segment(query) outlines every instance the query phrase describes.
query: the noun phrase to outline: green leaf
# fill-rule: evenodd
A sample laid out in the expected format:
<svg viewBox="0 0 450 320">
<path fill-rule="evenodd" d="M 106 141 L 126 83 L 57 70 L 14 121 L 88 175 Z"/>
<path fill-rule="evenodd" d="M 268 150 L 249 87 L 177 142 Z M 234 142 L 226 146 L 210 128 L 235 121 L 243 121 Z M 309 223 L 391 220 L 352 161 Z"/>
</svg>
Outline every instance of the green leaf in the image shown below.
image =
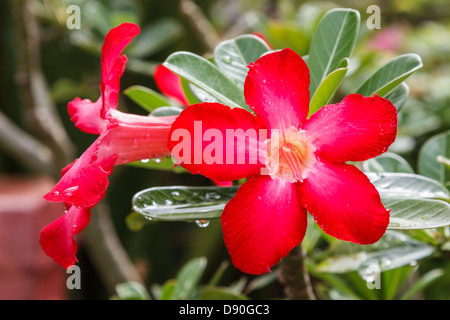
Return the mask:
<svg viewBox="0 0 450 320">
<path fill-rule="evenodd" d="M 118 298 L 122 300 L 150 300 L 150 297 L 147 291 L 140 283 L 133 281 L 128 281 L 130 282 L 121 283 L 117 284 L 115 288 Z"/>
<path fill-rule="evenodd" d="M 387 152 L 383 154 L 371 159 L 367 160 L 362 163 L 363 169 L 364 171 L 368 172 L 383 173 L 387 172 L 396 173 L 414 173 L 414 171 L 406 160 L 400 156 L 394 153 Z"/>
<path fill-rule="evenodd" d="M 445 273 L 444 269 L 433 269 L 422 276 L 409 287 L 406 291 L 400 298 L 400 300 L 406 300 L 410 298 L 415 294 L 418 292 L 423 290 L 444 275 Z"/>
<path fill-rule="evenodd" d="M 448 202 L 450 198 L 449 193 L 444 186 L 433 180 L 423 176 L 406 173 L 366 173 L 370 180 L 380 193 L 383 202 L 387 208 L 392 208 L 390 229 L 413 229 L 432 228 L 447 225 L 450 213 L 450 204 L 435 199 L 441 199 Z M 179 221 L 192 221 L 219 218 L 227 202 L 233 198 L 239 187 L 192 187 L 175 186 L 171 187 L 155 187 L 144 190 L 136 194 L 132 199 L 133 210 L 151 219 Z"/>
<path fill-rule="evenodd" d="M 195 258 L 191 260 L 183 266 L 176 276 L 176 283 L 171 295 L 171 300 L 183 300 L 191 298 L 194 293 L 202 275 L 206 267 L 207 261 L 205 257 L 201 257 L 199 258 Z"/>
<path fill-rule="evenodd" d="M 181 86 L 183 90 L 184 96 L 185 96 L 187 100 L 189 105 L 190 105 L 202 102 L 203 101 L 198 100 L 198 99 L 193 92 L 191 88 L 195 86 L 190 83 L 185 79 L 184 78 L 180 78 L 181 82 Z"/>
<path fill-rule="evenodd" d="M 170 171 L 176 173 L 187 173 L 188 171 L 183 168 L 184 167 L 178 166 L 174 167 L 174 163 L 171 158 L 167 157 L 164 158 L 146 159 L 145 159 L 127 164 L 128 165 L 136 167 L 155 170 Z"/>
<path fill-rule="evenodd" d="M 159 297 L 160 300 L 170 300 L 172 296 L 177 283 L 178 282 L 174 279 L 170 279 L 165 282 L 161 289 L 161 293 Z"/>
<path fill-rule="evenodd" d="M 156 109 L 149 114 L 152 116 L 158 117 L 167 116 L 178 116 L 183 110 L 182 108 L 174 106 L 164 106 Z"/>
<path fill-rule="evenodd" d="M 135 85 L 126 89 L 123 93 L 133 101 L 143 108 L 149 112 L 151 112 L 157 108 L 164 106 L 169 106 L 173 104 L 167 99 L 162 95 L 151 89 L 139 85 Z"/>
<path fill-rule="evenodd" d="M 404 82 L 402 82 L 402 83 L 388 94 L 384 97 L 389 100 L 390 100 L 395 107 L 396 107 L 398 113 L 400 111 L 405 103 L 407 98 L 409 94 L 409 86 Z"/>
<path fill-rule="evenodd" d="M 313 97 L 317 89 L 330 73 L 337 69 L 345 58 L 349 58 L 353 50 L 356 40 L 359 28 L 360 16 L 358 11 L 351 9 L 338 9 L 329 10 L 322 18 L 315 32 L 310 46 L 308 64 L 310 71 L 311 82 L 310 85 L 310 95 Z"/>
<path fill-rule="evenodd" d="M 244 83 L 248 70 L 248 65 L 252 62 L 256 61 L 262 55 L 270 50 L 269 46 L 264 41 L 258 37 L 253 35 L 244 35 L 222 42 L 214 49 L 214 59 L 215 63 L 222 72 L 236 84 L 241 88 L 243 88 Z"/>
<path fill-rule="evenodd" d="M 373 274 L 374 269 L 380 272 L 404 266 L 433 254 L 435 249 L 432 246 L 424 244 L 405 235 L 399 232 L 393 231 L 388 231 L 377 243 L 363 246 L 349 242 L 339 241 L 339 250 L 336 254 L 336 248 L 331 252 L 332 256 L 320 262 L 316 269 L 317 272 L 338 273 L 344 273 L 352 271 L 358 271 L 365 281 L 369 281 L 368 277 Z"/>
<path fill-rule="evenodd" d="M 369 178 L 371 182 L 382 196 L 393 196 L 398 198 L 413 199 L 439 199 L 447 201 L 450 200 L 450 195 L 447 189 L 441 184 L 434 180 L 427 177 L 415 174 L 405 173 L 371 173 L 367 172 L 366 174 Z"/>
<path fill-rule="evenodd" d="M 165 66 L 175 73 L 182 77 L 214 97 L 220 102 L 233 108 L 239 107 L 249 110 L 251 109 L 246 105 L 242 89 L 238 87 L 235 83 L 223 74 L 214 64 L 200 56 L 187 52 L 177 52 L 170 55 L 163 64 Z"/>
<path fill-rule="evenodd" d="M 219 218 L 227 202 L 233 198 L 238 188 L 237 186 L 229 187 L 195 187 L 172 186 L 168 187 L 155 187 L 144 190 L 134 195 L 132 202 L 133 210 L 142 214 L 151 219 L 179 221 L 188 221 L 203 220 Z"/>
<path fill-rule="evenodd" d="M 412 74 L 423 66 L 421 58 L 416 54 L 405 54 L 395 58 L 383 66 L 379 69 L 365 81 L 357 91 L 357 93 L 367 96 L 372 96 L 374 93 L 380 96 L 384 97 L 387 95 Z"/>
<path fill-rule="evenodd" d="M 421 174 L 431 178 L 447 186 L 450 184 L 450 167 L 446 163 L 445 159 L 450 159 L 450 131 L 448 131 L 431 138 L 423 145 L 419 152 L 418 163 L 418 172 Z"/>
<path fill-rule="evenodd" d="M 391 209 L 388 229 L 393 230 L 408 230 L 425 229 L 443 227 L 450 225 L 450 204 L 443 201 L 431 199 L 408 199 L 382 196 L 381 201 L 386 208 Z"/>
<path fill-rule="evenodd" d="M 349 68 L 349 59 L 345 58 L 336 70 L 333 71 L 322 81 L 312 97 L 308 116 L 310 116 L 330 101 L 346 74 Z"/>
<path fill-rule="evenodd" d="M 125 221 L 126 224 L 128 228 L 132 231 L 138 231 L 142 229 L 143 227 L 151 222 L 142 215 L 136 212 L 132 212 L 126 216 Z"/>
</svg>

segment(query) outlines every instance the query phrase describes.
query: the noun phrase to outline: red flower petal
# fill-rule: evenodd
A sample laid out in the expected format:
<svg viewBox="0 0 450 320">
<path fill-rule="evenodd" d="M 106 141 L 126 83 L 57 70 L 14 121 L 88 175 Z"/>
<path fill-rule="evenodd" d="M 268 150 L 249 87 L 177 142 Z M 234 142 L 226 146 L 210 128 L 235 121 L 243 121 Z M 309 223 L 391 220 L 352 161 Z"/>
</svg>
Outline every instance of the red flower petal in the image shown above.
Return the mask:
<svg viewBox="0 0 450 320">
<path fill-rule="evenodd" d="M 98 134 L 105 130 L 108 122 L 101 118 L 100 114 L 102 106 L 102 100 L 101 96 L 95 103 L 87 99 L 82 100 L 77 97 L 73 101 L 69 102 L 68 107 L 68 112 L 71 118 L 77 128 L 87 133 Z"/>
<path fill-rule="evenodd" d="M 379 193 L 364 174 L 355 167 L 351 165 L 335 163 L 319 162 L 308 172 L 308 176 L 303 183 L 298 183 L 298 195 L 301 203 L 314 217 L 319 226 L 328 234 L 339 239 L 361 244 L 370 244 L 376 242 L 385 233 L 389 220 L 389 210 L 385 209 L 381 202 Z"/>
<path fill-rule="evenodd" d="M 203 104 L 192 105 L 183 110 L 173 124 L 169 137 L 168 145 L 173 157 L 178 160 L 177 164 L 181 165 L 193 174 L 201 174 L 209 178 L 223 181 L 234 180 L 260 174 L 260 169 L 264 166 L 266 147 L 264 143 L 267 136 L 267 131 L 256 117 L 246 110 L 239 108 L 231 108 L 218 103 L 201 103 Z"/>
<path fill-rule="evenodd" d="M 116 124 L 110 126 L 108 132 L 101 141 L 101 146 L 98 153 L 98 157 L 109 157 L 112 153 L 117 154 L 117 159 L 115 165 L 128 163 L 145 159 L 158 158 L 169 156 L 170 152 L 167 146 L 167 142 L 171 127 L 177 116 L 164 116 L 160 117 L 148 116 L 142 116 L 124 113 L 116 110 L 111 110 L 112 121 Z"/>
<path fill-rule="evenodd" d="M 307 227 L 306 211 L 298 203 L 295 184 L 278 179 L 273 179 L 269 176 L 252 177 L 244 184 L 240 188 L 233 199 L 226 205 L 221 218 L 224 240 L 232 259 L 233 264 L 242 271 L 251 274 L 262 274 L 268 271 L 294 248 L 300 244 L 303 239 Z"/>
<path fill-rule="evenodd" d="M 181 84 L 181 80 L 178 75 L 177 75 L 164 66 L 159 64 L 155 69 L 154 74 L 154 79 L 156 84 L 161 92 L 166 96 L 171 98 L 175 100 L 182 105 L 186 106 L 190 105 L 185 95 Z"/>
<path fill-rule="evenodd" d="M 90 208 L 78 208 L 71 206 L 64 215 L 46 227 L 41 231 L 40 240 L 41 245 L 45 253 L 53 259 L 60 265 L 66 269 L 78 261 L 76 257 L 77 249 L 77 244 L 73 238 L 87 226 L 90 220 Z"/>
<path fill-rule="evenodd" d="M 111 173 L 117 157 L 117 154 L 110 154 L 109 157 L 102 158 L 98 158 L 97 154 L 100 143 L 103 138 L 103 133 L 75 162 L 64 169 L 65 173 L 59 181 L 50 192 L 43 196 L 45 200 L 56 202 L 62 202 L 79 207 L 91 207 L 95 205 L 104 197 L 108 183 L 108 177 Z"/>
<path fill-rule="evenodd" d="M 66 203 L 79 207 L 91 207 L 95 205 L 104 197 L 108 184 L 108 177 L 112 172 L 114 165 L 118 165 L 146 159 L 166 156 L 170 154 L 167 144 L 168 137 L 171 126 L 176 117 L 172 116 L 162 117 L 151 117 L 126 114 L 116 110 L 111 110 L 112 123 L 83 154 L 83 155 L 72 164 L 64 169 L 65 174 L 50 192 L 44 196 L 45 200 Z"/>
<path fill-rule="evenodd" d="M 234 184 L 233 183 L 232 181 L 226 181 L 212 180 L 212 181 L 216 186 L 223 187 L 230 187 Z"/>
<path fill-rule="evenodd" d="M 127 60 L 125 55 L 119 56 L 124 49 L 140 31 L 139 27 L 137 25 L 130 23 L 124 23 L 110 30 L 106 36 L 102 48 L 101 67 L 102 71 L 101 82 L 101 91 L 103 100 L 102 117 L 104 118 L 107 111 L 111 108 L 117 108 L 117 103 L 118 95 L 120 88 L 120 77 L 122 76 Z"/>
<path fill-rule="evenodd" d="M 113 29 L 105 36 L 104 45 L 102 46 L 101 69 L 101 96 L 95 103 L 87 99 L 83 100 L 76 98 L 68 104 L 68 112 L 77 128 L 88 133 L 99 134 L 105 130 L 108 124 L 109 110 L 117 108 L 117 103 L 120 86 L 120 78 L 124 71 L 127 59 L 125 55 L 119 56 L 123 50 L 139 32 L 139 26 L 129 23 L 124 23 Z"/>
<path fill-rule="evenodd" d="M 246 102 L 255 113 L 255 114 L 263 119 L 269 129 L 286 129 L 292 126 L 299 128 L 300 124 L 305 120 L 309 109 L 309 70 L 302 58 L 291 49 L 284 49 L 284 50 L 264 55 L 248 67 L 250 67 L 244 86 L 244 91 Z"/>
<path fill-rule="evenodd" d="M 316 155 L 335 162 L 356 161 L 362 161 L 376 156 L 386 151 L 395 139 L 397 131 L 397 113 L 396 109 L 389 100 L 377 96 L 371 97 L 364 97 L 358 94 L 352 94 L 343 99 L 340 103 L 332 105 L 325 106 L 310 117 L 301 128 L 308 132 L 316 149 Z"/>
</svg>

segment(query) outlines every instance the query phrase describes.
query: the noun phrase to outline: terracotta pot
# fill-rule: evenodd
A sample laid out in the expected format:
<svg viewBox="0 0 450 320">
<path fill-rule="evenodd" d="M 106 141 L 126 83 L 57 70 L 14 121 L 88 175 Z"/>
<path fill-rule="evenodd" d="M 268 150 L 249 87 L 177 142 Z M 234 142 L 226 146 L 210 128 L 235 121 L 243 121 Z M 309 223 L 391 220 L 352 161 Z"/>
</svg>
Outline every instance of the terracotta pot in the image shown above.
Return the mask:
<svg viewBox="0 0 450 320">
<path fill-rule="evenodd" d="M 63 214 L 64 208 L 61 203 L 49 203 L 41 197 L 52 188 L 54 183 L 51 179 L 44 177 L 32 177 L 0 176 L 0 299 L 19 300 L 67 299 L 66 280 L 68 276 L 65 270 L 58 265 L 43 252 L 39 243 L 39 235 L 42 228 Z"/>
</svg>

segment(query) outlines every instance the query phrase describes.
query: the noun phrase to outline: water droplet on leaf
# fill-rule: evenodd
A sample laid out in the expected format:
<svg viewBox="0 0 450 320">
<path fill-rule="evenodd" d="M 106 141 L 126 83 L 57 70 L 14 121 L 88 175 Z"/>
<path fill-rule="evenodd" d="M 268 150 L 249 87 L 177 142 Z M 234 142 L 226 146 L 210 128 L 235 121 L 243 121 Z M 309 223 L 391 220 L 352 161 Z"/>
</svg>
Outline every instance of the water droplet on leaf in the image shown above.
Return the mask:
<svg viewBox="0 0 450 320">
<path fill-rule="evenodd" d="M 171 194 L 174 200 L 179 201 L 184 201 L 186 200 L 186 196 L 182 194 L 178 191 L 172 191 Z"/>
<path fill-rule="evenodd" d="M 197 225 L 197 226 L 201 228 L 205 228 L 205 227 L 209 226 L 210 221 L 208 220 L 197 220 L 195 221 Z"/>
<path fill-rule="evenodd" d="M 228 64 L 230 64 L 232 61 L 231 57 L 227 55 L 228 56 L 223 57 L 223 61 Z"/>
</svg>

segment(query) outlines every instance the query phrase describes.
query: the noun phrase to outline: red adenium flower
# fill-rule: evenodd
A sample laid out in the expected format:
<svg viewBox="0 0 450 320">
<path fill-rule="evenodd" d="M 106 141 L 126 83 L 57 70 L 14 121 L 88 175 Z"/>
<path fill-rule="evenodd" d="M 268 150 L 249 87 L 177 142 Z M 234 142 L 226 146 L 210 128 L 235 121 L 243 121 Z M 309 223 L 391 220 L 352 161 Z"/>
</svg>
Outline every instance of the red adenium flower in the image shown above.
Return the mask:
<svg viewBox="0 0 450 320">
<path fill-rule="evenodd" d="M 95 103 L 88 100 L 75 99 L 68 104 L 68 111 L 72 120 L 78 128 L 85 132 L 100 135 L 93 144 L 74 162 L 62 170 L 62 176 L 60 180 L 55 186 L 44 198 L 49 201 L 64 202 L 68 210 L 64 215 L 42 230 L 40 240 L 44 251 L 58 263 L 64 267 L 68 267 L 76 262 L 77 245 L 72 237 L 78 233 L 86 227 L 90 219 L 90 213 L 89 209 L 96 205 L 104 196 L 108 185 L 108 176 L 113 172 L 113 166 L 145 159 L 162 157 L 170 154 L 167 145 L 168 133 L 176 116 L 159 117 L 145 116 L 124 113 L 117 110 L 117 105 L 121 79 L 127 60 L 126 56 L 120 54 L 123 50 L 140 31 L 137 25 L 129 23 L 124 23 L 113 29 L 107 34 L 102 48 L 100 97 Z"/>
<path fill-rule="evenodd" d="M 363 161 L 385 152 L 395 139 L 397 128 L 397 112 L 391 102 L 376 95 L 367 98 L 355 93 L 346 97 L 339 103 L 325 106 L 307 119 L 309 104 L 309 71 L 302 58 L 289 48 L 265 55 L 250 65 L 244 88 L 246 102 L 256 115 L 238 107 L 233 109 L 219 103 L 204 103 L 190 106 L 183 111 L 173 124 L 168 145 L 174 156 L 181 143 L 194 152 L 180 152 L 179 163 L 192 173 L 199 173 L 214 179 L 223 180 L 248 179 L 239 189 L 235 196 L 225 207 L 221 218 L 224 240 L 235 266 L 246 273 L 261 274 L 268 271 L 302 241 L 306 230 L 308 210 L 323 231 L 336 238 L 362 244 L 374 243 L 385 233 L 389 220 L 389 211 L 382 205 L 379 194 L 363 172 L 345 161 Z M 211 157 L 228 156 L 235 161 L 211 161 Z M 231 129 L 234 141 L 218 141 L 221 137 L 225 138 Z M 188 132 L 191 138 L 180 142 L 180 132 Z M 252 135 L 251 132 L 260 132 L 265 129 L 267 134 Z M 248 142 L 240 145 L 235 144 L 234 139 Z M 195 138 L 199 133 L 203 135 L 203 142 Z M 209 159 L 198 159 L 208 153 Z M 213 153 L 210 148 L 213 144 L 217 147 Z M 236 159 L 247 159 L 245 163 Z"/>
<path fill-rule="evenodd" d="M 173 99 L 180 104 L 185 107 L 189 105 L 188 99 L 187 98 L 182 87 L 181 78 L 163 65 L 158 65 L 155 69 L 154 76 L 155 82 L 161 92 L 166 96 Z M 212 182 L 218 186 L 232 186 L 232 181 L 221 181 L 213 179 L 212 178 Z"/>
</svg>

